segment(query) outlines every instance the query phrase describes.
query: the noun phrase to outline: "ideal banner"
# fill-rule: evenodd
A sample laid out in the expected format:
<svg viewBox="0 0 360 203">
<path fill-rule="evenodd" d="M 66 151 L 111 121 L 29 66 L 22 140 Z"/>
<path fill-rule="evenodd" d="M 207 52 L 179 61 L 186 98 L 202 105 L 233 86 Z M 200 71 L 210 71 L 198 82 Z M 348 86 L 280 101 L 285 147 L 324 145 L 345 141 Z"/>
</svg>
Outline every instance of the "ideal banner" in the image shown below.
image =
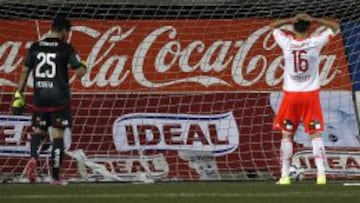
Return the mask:
<svg viewBox="0 0 360 203">
<path fill-rule="evenodd" d="M 113 136 L 116 148 L 119 151 L 142 150 L 166 150 L 189 151 L 196 151 L 211 152 L 214 156 L 218 156 L 230 153 L 238 148 L 239 140 L 239 134 L 237 124 L 231 111 L 227 113 L 216 115 L 202 115 L 180 114 L 141 113 L 129 114 L 118 118 L 113 125 Z"/>
<path fill-rule="evenodd" d="M 66 138 L 69 148 L 63 169 L 64 176 L 71 178 L 81 177 L 87 180 L 133 180 L 141 172 L 159 180 L 202 180 L 272 178 L 279 175 L 279 149 L 281 133 L 272 130 L 272 124 L 282 97 L 281 89 L 283 66 L 281 50 L 275 43 L 268 26 L 270 19 L 241 19 L 237 20 L 115 20 L 74 20 L 70 40 L 82 58 L 90 64 L 90 73 L 80 80 L 71 75 L 73 95 L 72 110 L 74 120 L 73 128 Z M 355 177 L 360 176 L 358 128 L 352 95 L 352 87 L 341 33 L 338 33 L 322 51 L 320 67 L 323 90 L 320 95 L 325 121 L 324 141 L 330 155 L 328 159 L 328 170 L 335 176 Z M 0 120 L 0 173 L 21 173 L 26 164 L 29 151 L 28 135 L 30 131 L 31 95 L 27 94 L 28 114 L 24 117 L 9 116 L 9 112 L 12 92 L 18 79 L 26 51 L 32 42 L 44 37 L 51 24 L 47 21 L 23 20 L 1 20 L 0 25 L 14 29 L 0 29 L 0 72 L 1 103 Z M 310 139 L 300 126 L 295 137 L 295 153 L 293 165 L 302 174 L 311 176 L 315 174 L 315 167 L 309 153 Z M 41 157 L 48 156 L 49 148 L 44 148 Z M 31 92 L 31 77 L 26 91 Z M 107 172 L 98 173 L 102 165 Z M 314 30 L 313 35 L 319 33 L 323 28 Z"/>
</svg>

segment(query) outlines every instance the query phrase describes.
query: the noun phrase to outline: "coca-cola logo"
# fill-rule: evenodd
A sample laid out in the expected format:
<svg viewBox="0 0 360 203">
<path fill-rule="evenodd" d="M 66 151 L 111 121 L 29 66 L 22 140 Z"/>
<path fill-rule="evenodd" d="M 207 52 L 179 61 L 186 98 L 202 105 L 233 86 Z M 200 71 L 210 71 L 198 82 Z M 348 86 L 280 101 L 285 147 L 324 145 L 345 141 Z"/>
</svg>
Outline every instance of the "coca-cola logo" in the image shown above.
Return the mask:
<svg viewBox="0 0 360 203">
<path fill-rule="evenodd" d="M 198 28 L 193 28 L 194 35 L 186 33 L 183 26 L 179 26 L 181 22 L 175 22 L 171 24 L 166 22 L 158 23 L 145 21 L 138 24 L 134 23 L 121 26 L 121 22 L 113 21 L 104 26 L 99 25 L 92 21 L 78 21 L 72 28 L 71 41 L 89 65 L 89 74 L 82 78 L 80 83 L 75 85 L 77 89 L 101 89 L 142 90 L 146 89 L 173 90 L 206 90 L 210 89 L 221 90 L 258 89 L 268 89 L 272 87 L 280 87 L 282 81 L 283 57 L 273 39 L 269 28 L 266 24 L 249 26 L 244 29 L 237 29 L 237 21 L 231 22 L 227 21 L 221 22 L 214 21 L 213 25 L 208 23 L 209 29 L 217 26 L 222 23 L 227 23 L 230 27 L 220 32 L 214 37 L 214 33 L 205 33 L 200 37 L 196 33 Z M 25 50 L 33 41 L 21 41 L 27 38 L 21 38 L 17 40 L 9 40 L 6 35 L 2 35 L 0 50 L 0 71 L 5 73 L 0 77 L 0 84 L 4 86 L 16 86 L 16 79 L 13 75 L 20 72 L 20 65 L 24 61 Z M 330 85 L 345 68 L 341 68 L 346 61 L 343 55 L 343 46 L 341 42 L 336 42 L 340 44 L 341 50 L 335 50 L 322 55 L 320 64 L 322 84 L 324 86 Z M 38 34 L 37 38 L 45 37 L 45 33 Z M 230 32 L 237 32 L 234 36 L 229 37 Z M 32 86 L 31 77 L 27 85 Z M 75 82 L 75 75 L 69 81 Z M 42 26 L 38 22 L 37 26 Z"/>
</svg>

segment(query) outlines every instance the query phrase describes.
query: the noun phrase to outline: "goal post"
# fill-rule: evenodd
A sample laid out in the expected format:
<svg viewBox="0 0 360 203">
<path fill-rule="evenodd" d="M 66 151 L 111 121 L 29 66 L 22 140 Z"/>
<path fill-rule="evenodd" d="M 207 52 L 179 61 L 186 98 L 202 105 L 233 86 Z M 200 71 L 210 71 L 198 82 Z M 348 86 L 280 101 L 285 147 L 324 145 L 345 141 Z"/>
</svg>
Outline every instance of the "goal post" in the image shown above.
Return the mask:
<svg viewBox="0 0 360 203">
<path fill-rule="evenodd" d="M 327 151 L 327 171 L 332 179 L 360 179 L 360 147 L 358 118 L 360 81 L 359 66 L 359 14 L 360 6 L 353 1 L 307 0 L 286 1 L 264 0 L 245 1 L 221 0 L 152 0 L 118 0 L 88 1 L 62 0 L 35 1 L 25 0 L 20 1 L 0 0 L 0 178 L 4 181 L 22 182 L 22 174 L 27 162 L 29 154 L 28 133 L 32 132 L 29 121 L 32 107 L 32 77 L 28 82 L 26 91 L 27 111 L 23 117 L 10 116 L 10 103 L 27 49 L 33 42 L 46 36 L 54 16 L 65 15 L 73 21 L 69 40 L 89 66 L 89 73 L 80 80 L 70 71 L 72 94 L 71 106 L 74 120 L 69 147 L 62 171 L 64 177 L 73 181 L 160 181 L 243 180 L 276 179 L 280 172 L 279 150 L 281 134 L 271 129 L 282 96 L 281 90 L 283 67 L 281 50 L 275 43 L 268 26 L 273 20 L 291 16 L 301 12 L 306 12 L 314 16 L 339 20 L 342 29 L 321 52 L 320 72 L 322 81 L 321 102 L 324 113 L 325 129 L 323 136 Z M 295 179 L 313 177 L 316 171 L 310 148 L 310 139 L 300 125 L 294 140 L 295 150 L 292 166 Z M 46 182 L 47 147 L 41 159 L 40 169 Z M 313 25 L 312 35 L 318 34 L 324 28 Z M 284 26 L 284 30 L 291 32 L 291 26 Z"/>
</svg>

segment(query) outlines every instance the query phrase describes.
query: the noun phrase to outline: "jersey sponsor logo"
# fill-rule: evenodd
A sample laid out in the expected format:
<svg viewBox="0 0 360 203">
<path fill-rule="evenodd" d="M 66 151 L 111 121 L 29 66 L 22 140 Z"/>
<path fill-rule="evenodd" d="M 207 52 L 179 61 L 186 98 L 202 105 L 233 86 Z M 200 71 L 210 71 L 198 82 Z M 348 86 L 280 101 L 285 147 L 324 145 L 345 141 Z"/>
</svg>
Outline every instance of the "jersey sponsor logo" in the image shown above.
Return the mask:
<svg viewBox="0 0 360 203">
<path fill-rule="evenodd" d="M 290 44 L 290 48 L 293 49 L 303 49 L 311 46 L 309 46 L 309 43 L 302 43 L 300 44 Z"/>
<path fill-rule="evenodd" d="M 39 44 L 40 46 L 44 46 L 57 47 L 59 43 L 57 42 L 52 42 L 40 41 Z"/>
<path fill-rule="evenodd" d="M 62 120 L 61 124 L 64 126 L 68 126 L 69 125 L 69 121 L 67 120 Z"/>
<path fill-rule="evenodd" d="M 335 175 L 344 176 L 346 175 L 347 177 L 352 176 L 360 176 L 360 152 L 356 151 L 357 152 L 349 151 L 342 151 L 326 151 L 326 173 Z M 316 175 L 316 167 L 314 158 L 311 150 L 303 150 L 295 153 L 293 157 L 293 164 L 303 169 L 303 173 L 306 175 Z"/>
<path fill-rule="evenodd" d="M 290 131 L 294 130 L 294 126 L 292 122 L 293 121 L 287 120 L 285 120 L 283 121 L 284 127 L 286 130 L 292 130 Z"/>
<path fill-rule="evenodd" d="M 272 37 L 269 27 L 264 25 L 268 24 L 271 20 L 253 19 L 228 21 L 224 20 L 197 20 L 192 23 L 187 20 L 185 24 L 196 24 L 197 26 L 186 27 L 183 20 L 171 21 L 106 21 L 99 26 L 98 22 L 89 20 L 82 20 L 74 21 L 71 36 L 71 42 L 89 65 L 89 71 L 93 74 L 88 74 L 80 81 L 75 80 L 75 75 L 71 79 L 75 91 L 90 90 L 102 92 L 106 89 L 126 91 L 140 90 L 183 91 L 197 91 L 214 90 L 218 91 L 231 90 L 268 90 L 281 89 L 283 68 L 281 51 L 277 47 Z M 15 27 L 0 36 L 6 36 L 6 39 L 0 37 L 1 44 L 0 49 L 0 69 L 9 74 L 1 75 L 0 84 L 5 84 L 7 90 L 13 90 L 8 86 L 17 86 L 11 76 L 13 72 L 20 73 L 21 69 L 20 65 L 23 61 L 26 49 L 31 43 L 22 39 L 38 39 L 31 27 L 23 32 L 34 34 L 34 36 L 24 36 L 11 32 L 19 29 Z M 333 87 L 351 88 L 349 77 L 343 72 L 348 72 L 346 59 L 341 35 L 337 35 L 334 39 L 324 50 L 320 58 L 320 75 L 322 86 L 329 89 Z M 41 33 L 46 33 L 48 29 L 47 21 L 39 21 L 39 29 Z M 11 21 L 1 20 L 0 25 L 5 26 L 16 26 Z M 186 35 L 187 32 L 202 33 L 201 35 Z M 223 31 L 224 35 L 218 35 L 219 26 Z M 203 34 L 203 27 L 208 27 L 207 33 Z M 33 20 L 27 23 L 33 23 L 37 26 Z"/>
<path fill-rule="evenodd" d="M 49 81 L 36 81 L 36 88 L 40 88 L 49 89 L 53 88 L 54 86 L 53 82 Z"/>
<path fill-rule="evenodd" d="M 211 152 L 216 156 L 218 156 L 230 153 L 237 149 L 240 137 L 237 124 L 232 113 L 232 112 L 222 114 L 214 115 L 171 114 L 143 113 L 128 114 L 120 117 L 113 123 L 113 137 L 116 148 L 118 151 L 141 150 L 151 150 L 200 151 Z"/>
<path fill-rule="evenodd" d="M 316 120 L 314 120 L 310 122 L 309 125 L 309 129 L 313 130 L 317 130 L 321 129 L 321 126 L 320 121 Z"/>
<path fill-rule="evenodd" d="M 308 74 L 304 74 L 306 75 L 290 75 L 291 79 L 292 79 L 299 82 L 303 82 L 307 81 L 312 77 Z"/>
</svg>

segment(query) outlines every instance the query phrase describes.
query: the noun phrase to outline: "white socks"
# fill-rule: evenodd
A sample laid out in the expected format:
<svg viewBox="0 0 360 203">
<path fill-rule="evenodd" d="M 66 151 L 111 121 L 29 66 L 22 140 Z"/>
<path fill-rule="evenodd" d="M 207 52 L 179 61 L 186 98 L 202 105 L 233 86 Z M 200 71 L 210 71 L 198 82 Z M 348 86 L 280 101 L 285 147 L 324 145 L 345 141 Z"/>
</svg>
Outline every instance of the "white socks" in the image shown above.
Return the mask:
<svg viewBox="0 0 360 203">
<path fill-rule="evenodd" d="M 315 162 L 317 169 L 318 172 L 317 173 L 318 177 L 320 175 L 325 175 L 325 150 L 323 140 L 322 138 L 316 138 L 312 139 L 312 141 L 313 153 L 315 161 Z"/>
<path fill-rule="evenodd" d="M 293 144 L 290 138 L 283 138 L 281 141 L 280 151 L 281 165 L 281 177 L 289 176 L 289 171 L 291 160 L 293 153 Z M 314 138 L 313 140 L 312 138 L 313 155 L 315 160 L 315 164 L 317 168 L 317 175 L 325 175 L 325 150 L 324 143 L 322 138 Z"/>
<path fill-rule="evenodd" d="M 290 169 L 291 158 L 293 154 L 293 144 L 290 138 L 283 138 L 281 141 L 280 151 L 281 165 L 281 177 L 289 176 L 289 167 Z"/>
</svg>

